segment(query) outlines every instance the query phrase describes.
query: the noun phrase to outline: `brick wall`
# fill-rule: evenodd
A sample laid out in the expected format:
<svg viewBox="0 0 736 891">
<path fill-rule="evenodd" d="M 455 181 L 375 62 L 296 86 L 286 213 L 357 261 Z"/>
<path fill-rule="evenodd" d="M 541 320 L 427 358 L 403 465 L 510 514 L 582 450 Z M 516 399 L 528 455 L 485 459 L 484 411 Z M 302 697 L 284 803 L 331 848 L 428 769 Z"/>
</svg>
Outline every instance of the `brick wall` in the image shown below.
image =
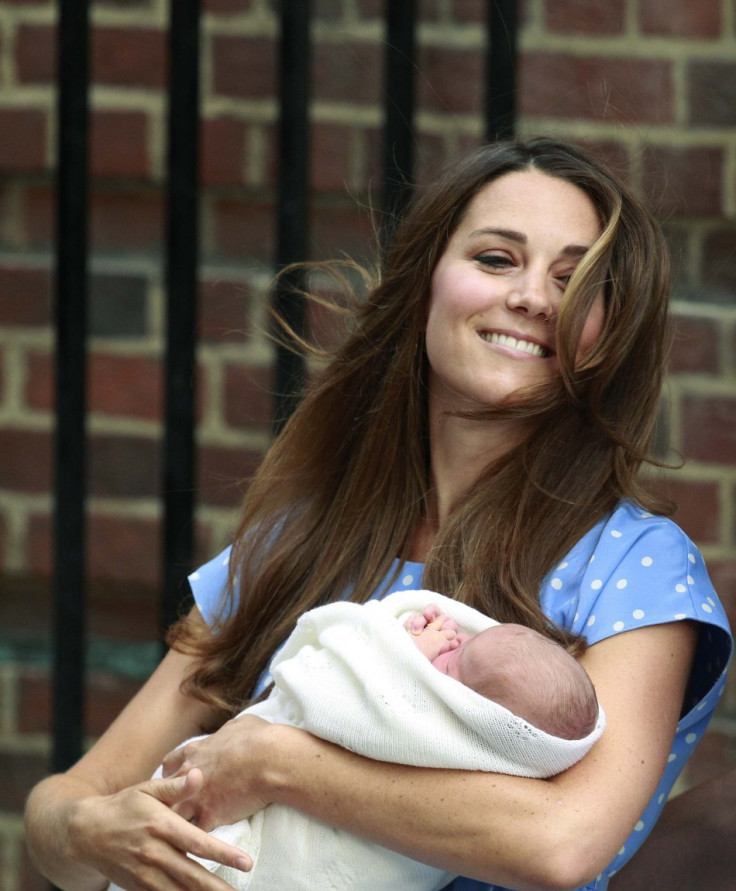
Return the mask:
<svg viewBox="0 0 736 891">
<path fill-rule="evenodd" d="M 675 304 L 679 332 L 669 385 L 671 440 L 688 461 L 669 486 L 681 506 L 677 519 L 704 549 L 716 586 L 736 619 L 736 4 L 731 0 L 529 0 L 522 7 L 519 105 L 521 134 L 548 133 L 585 141 L 603 154 L 655 207 L 672 245 L 676 271 Z M 98 0 L 92 3 L 92 114 L 90 438 L 89 491 L 91 632 L 104 645 L 90 691 L 89 731 L 96 734 L 139 680 L 124 667 L 148 662 L 129 650 L 154 639 L 158 574 L 163 302 L 161 253 L 163 209 L 161 199 L 165 146 L 166 0 Z M 45 665 L 51 538 L 52 333 L 50 327 L 54 143 L 54 4 L 46 0 L 11 0 L 0 5 L 0 601 L 0 883 L 8 891 L 44 887 L 24 860 L 19 812 L 26 789 L 43 772 L 48 744 L 48 681 Z M 268 440 L 271 353 L 262 335 L 264 294 L 274 250 L 276 20 L 268 0 L 203 0 L 202 267 L 198 392 L 198 549 L 203 558 L 227 540 L 243 477 L 252 469 Z M 314 258 L 347 253 L 367 259 L 375 246 L 369 206 L 380 201 L 382 1 L 376 0 L 315 0 L 311 246 Z M 427 177 L 451 154 L 477 143 L 481 136 L 482 0 L 430 0 L 420 3 L 417 141 L 419 177 Z M 736 685 L 732 688 L 690 769 L 690 782 L 736 764 Z"/>
</svg>

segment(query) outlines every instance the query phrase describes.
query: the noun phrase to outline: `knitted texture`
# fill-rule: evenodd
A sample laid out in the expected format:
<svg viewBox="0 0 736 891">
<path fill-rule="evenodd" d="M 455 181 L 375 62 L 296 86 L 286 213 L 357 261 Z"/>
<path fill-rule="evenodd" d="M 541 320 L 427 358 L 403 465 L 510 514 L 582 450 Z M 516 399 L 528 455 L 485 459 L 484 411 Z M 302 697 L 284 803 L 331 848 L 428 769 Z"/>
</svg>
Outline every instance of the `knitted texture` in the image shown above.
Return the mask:
<svg viewBox="0 0 736 891">
<path fill-rule="evenodd" d="M 544 778 L 570 767 L 588 751 L 606 724 L 602 711 L 595 729 L 586 739 L 570 741 L 552 737 L 435 669 L 425 656 L 421 654 L 402 625 L 406 615 L 433 603 L 456 620 L 461 630 L 473 634 L 498 623 L 467 606 L 429 591 L 401 591 L 363 605 L 340 601 L 305 613 L 271 666 L 275 687 L 268 700 L 245 710 L 271 721 L 291 724 L 362 755 L 379 760 L 430 767 L 502 772 Z M 453 876 L 328 826 L 293 809 L 272 804 L 248 820 L 214 830 L 217 836 L 250 852 L 256 866 L 250 874 L 207 863 L 212 870 L 241 891 L 323 891 L 327 889 L 364 889 L 368 891 L 431 891 L 443 888 Z"/>
</svg>

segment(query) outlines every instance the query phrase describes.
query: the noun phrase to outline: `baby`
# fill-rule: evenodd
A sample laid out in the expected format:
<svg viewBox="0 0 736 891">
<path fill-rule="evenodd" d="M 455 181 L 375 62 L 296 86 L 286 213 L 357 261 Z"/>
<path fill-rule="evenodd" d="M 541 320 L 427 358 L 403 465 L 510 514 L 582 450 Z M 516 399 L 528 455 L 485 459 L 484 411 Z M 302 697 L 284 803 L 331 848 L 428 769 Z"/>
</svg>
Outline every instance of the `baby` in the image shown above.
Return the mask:
<svg viewBox="0 0 736 891">
<path fill-rule="evenodd" d="M 420 766 L 514 773 L 524 776 L 547 777 L 566 769 L 583 757 L 603 731 L 605 720 L 585 671 L 564 649 L 521 625 L 501 625 L 468 606 L 432 591 L 400 591 L 362 605 L 341 600 L 304 613 L 272 664 L 274 687 L 267 698 L 245 710 L 267 720 L 291 724 L 369 758 Z M 272 804 L 247 819 L 214 830 L 214 834 L 250 853 L 255 867 L 247 873 L 206 861 L 205 865 L 240 891 L 314 891 L 328 887 L 350 889 L 400 888 L 404 891 L 438 891 L 454 876 L 336 829 L 285 805 Z"/>
<path fill-rule="evenodd" d="M 494 701 L 548 734 L 565 739 L 582 739 L 592 731 L 598 718 L 598 703 L 592 682 L 580 664 L 559 645 L 529 628 L 516 624 L 497 624 L 472 636 L 459 631 L 456 621 L 433 604 L 429 604 L 422 612 L 409 617 L 404 625 L 419 649 L 439 671 L 457 680 L 481 695 Z"/>
</svg>

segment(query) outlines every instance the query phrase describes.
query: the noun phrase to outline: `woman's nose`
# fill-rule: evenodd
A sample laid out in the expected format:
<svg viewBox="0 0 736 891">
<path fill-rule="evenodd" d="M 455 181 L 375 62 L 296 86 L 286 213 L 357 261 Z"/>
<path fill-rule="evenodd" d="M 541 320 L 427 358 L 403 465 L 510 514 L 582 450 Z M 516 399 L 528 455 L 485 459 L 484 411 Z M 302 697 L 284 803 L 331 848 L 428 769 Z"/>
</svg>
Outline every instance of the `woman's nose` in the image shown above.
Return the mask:
<svg viewBox="0 0 736 891">
<path fill-rule="evenodd" d="M 536 318 L 549 319 L 555 314 L 555 308 L 549 292 L 549 284 L 545 277 L 528 274 L 515 281 L 506 301 L 508 307 L 513 310 L 522 312 Z"/>
</svg>

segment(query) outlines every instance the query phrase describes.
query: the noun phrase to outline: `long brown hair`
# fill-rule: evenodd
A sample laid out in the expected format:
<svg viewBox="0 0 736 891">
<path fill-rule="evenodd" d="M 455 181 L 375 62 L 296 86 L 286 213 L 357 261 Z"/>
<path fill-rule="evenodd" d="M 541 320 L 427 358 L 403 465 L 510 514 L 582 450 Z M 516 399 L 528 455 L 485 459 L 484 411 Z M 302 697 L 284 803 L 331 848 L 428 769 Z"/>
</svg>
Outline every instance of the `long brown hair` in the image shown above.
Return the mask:
<svg viewBox="0 0 736 891">
<path fill-rule="evenodd" d="M 667 307 L 669 272 L 667 251 L 660 229 L 639 202 L 603 166 L 568 144 L 542 138 L 528 142 L 485 145 L 469 154 L 418 196 L 396 231 L 384 261 L 380 282 L 360 305 L 352 331 L 266 455 L 247 492 L 231 558 L 230 599 L 211 635 L 198 639 L 185 619 L 173 632 L 170 643 L 199 657 L 187 689 L 230 714 L 247 704 L 271 655 L 306 609 L 346 596 L 359 603 L 369 599 L 398 558 L 404 557 L 426 506 L 429 484 L 426 360 L 422 333 L 433 270 L 473 196 L 486 184 L 508 173 L 533 168 L 576 185 L 590 198 L 601 219 L 602 234 L 580 263 L 566 291 L 555 326 L 560 377 L 526 393 L 524 399 L 476 414 L 480 418 L 520 416 L 532 419 L 534 434 L 487 469 L 438 530 L 425 564 L 423 587 L 456 597 L 503 622 L 520 622 L 568 645 L 572 637 L 545 618 L 538 597 L 542 579 L 576 541 L 623 497 L 661 512 L 637 482 L 637 472 L 648 456 L 669 342 Z M 603 288 L 606 316 L 601 336 L 582 360 L 576 360 L 577 344 L 589 307 Z"/>
</svg>

